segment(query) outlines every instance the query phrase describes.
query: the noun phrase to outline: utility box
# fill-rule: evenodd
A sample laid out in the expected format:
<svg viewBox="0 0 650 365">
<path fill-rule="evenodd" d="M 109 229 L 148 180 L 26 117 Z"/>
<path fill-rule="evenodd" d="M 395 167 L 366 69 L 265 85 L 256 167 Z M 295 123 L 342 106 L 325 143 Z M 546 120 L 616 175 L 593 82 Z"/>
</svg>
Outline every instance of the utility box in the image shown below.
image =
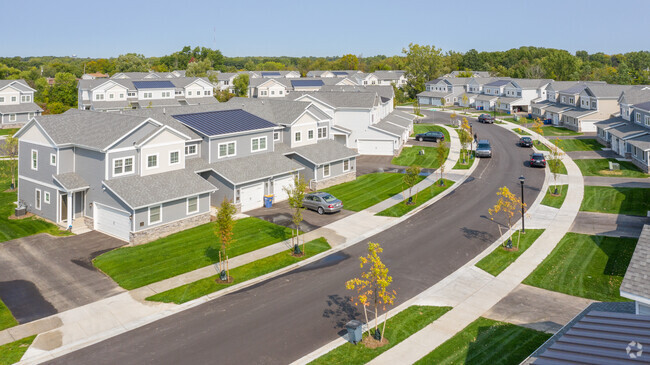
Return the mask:
<svg viewBox="0 0 650 365">
<path fill-rule="evenodd" d="M 264 204 L 265 208 L 271 208 L 272 206 L 273 198 L 273 194 L 269 194 L 271 195 L 265 195 L 264 198 Z"/>
<path fill-rule="evenodd" d="M 351 320 L 346 324 L 346 328 L 348 333 L 349 341 L 354 344 L 356 345 L 357 343 L 361 342 L 363 333 L 362 326 L 363 328 L 363 323 L 357 320 Z"/>
<path fill-rule="evenodd" d="M 609 165 L 609 170 L 611 171 L 620 170 L 620 165 L 619 163 L 611 162 L 610 160 Z"/>
<path fill-rule="evenodd" d="M 22 206 L 23 207 L 19 207 L 15 208 L 15 216 L 17 217 L 24 216 L 26 213 L 26 207 Z"/>
</svg>

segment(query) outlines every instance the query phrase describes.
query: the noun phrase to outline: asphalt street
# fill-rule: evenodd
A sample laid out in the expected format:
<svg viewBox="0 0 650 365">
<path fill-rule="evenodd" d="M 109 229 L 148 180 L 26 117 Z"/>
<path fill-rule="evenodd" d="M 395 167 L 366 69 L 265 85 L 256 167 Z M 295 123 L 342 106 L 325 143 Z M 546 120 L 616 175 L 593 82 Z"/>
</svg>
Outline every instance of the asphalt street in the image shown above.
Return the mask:
<svg viewBox="0 0 650 365">
<path fill-rule="evenodd" d="M 351 293 L 344 288 L 345 281 L 360 274 L 358 257 L 366 254 L 366 240 L 302 268 L 174 315 L 56 359 L 51 363 L 64 364 L 179 364 L 221 363 L 226 364 L 287 364 L 337 338 L 344 330 L 343 325 L 350 319 L 364 317 L 347 298 Z M 406 301 L 444 278 L 482 251 L 496 239 L 499 233 L 496 223 L 490 220 L 488 211 L 497 201 L 496 190 L 504 185 L 520 195 L 519 175 L 526 176 L 525 202 L 530 205 L 538 195 L 544 181 L 544 170 L 524 166 L 531 150 L 518 147 L 516 135 L 496 125 L 483 125 L 474 121 L 473 126 L 479 137 L 490 139 L 495 157 L 483 160 L 466 183 L 444 198 L 402 223 L 372 237 L 368 240 L 380 243 L 384 249 L 382 256 L 394 279 L 392 287 L 397 291 L 397 304 Z M 445 122 L 449 115 L 436 112 L 434 121 Z"/>
</svg>

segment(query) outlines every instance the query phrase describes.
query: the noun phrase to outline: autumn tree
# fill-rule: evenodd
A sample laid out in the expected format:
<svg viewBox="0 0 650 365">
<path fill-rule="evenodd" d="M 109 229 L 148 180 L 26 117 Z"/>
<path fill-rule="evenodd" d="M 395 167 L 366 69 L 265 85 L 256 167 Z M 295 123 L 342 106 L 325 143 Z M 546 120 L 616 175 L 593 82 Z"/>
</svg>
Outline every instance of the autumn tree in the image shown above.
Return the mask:
<svg viewBox="0 0 650 365">
<path fill-rule="evenodd" d="M 449 115 L 452 126 L 456 126 L 456 122 L 457 114 L 453 112 Z"/>
<path fill-rule="evenodd" d="M 502 213 L 506 218 L 508 226 L 508 230 L 506 233 L 510 232 L 512 228 L 512 221 L 515 215 L 522 207 L 526 208 L 526 204 L 521 201 L 521 199 L 514 194 L 510 192 L 508 188 L 506 186 L 499 188 L 497 195 L 499 198 L 493 208 L 489 209 L 489 215 L 491 216 L 491 220 L 494 220 L 493 216 Z M 507 248 L 512 248 L 512 240 L 509 238 L 506 245 Z M 499 225 L 500 234 L 501 232 L 501 226 Z"/>
<path fill-rule="evenodd" d="M 236 212 L 236 207 L 228 199 L 224 198 L 217 213 L 216 226 L 217 230 L 216 234 L 220 241 L 219 259 L 220 279 L 223 281 L 230 281 L 229 270 L 229 262 L 228 251 L 231 245 L 234 241 L 233 236 L 234 220 L 233 218 Z"/>
<path fill-rule="evenodd" d="M 249 74 L 245 73 L 241 73 L 233 79 L 234 93 L 237 96 L 242 97 L 247 95 L 249 86 Z"/>
<path fill-rule="evenodd" d="M 466 93 L 464 93 L 461 99 L 463 103 L 463 109 L 464 111 L 468 109 L 467 108 L 469 104 L 469 99 Z"/>
<path fill-rule="evenodd" d="M 553 142 L 553 146 L 551 147 L 549 155 L 547 158 L 547 162 L 550 170 L 553 175 L 555 188 L 554 191 L 554 195 L 558 195 L 558 189 L 557 178 L 560 173 L 563 166 L 562 159 L 564 154 L 562 150 L 558 147 L 559 141 L 557 137 Z"/>
<path fill-rule="evenodd" d="M 467 164 L 468 149 L 467 147 L 472 141 L 471 130 L 467 118 L 463 118 L 461 124 L 461 128 L 457 130 L 462 147 L 462 151 L 463 159 L 462 163 Z"/>
<path fill-rule="evenodd" d="M 11 190 L 14 190 L 16 187 L 16 178 L 18 163 L 18 139 L 11 136 L 7 136 L 4 141 L 3 145 L 0 149 L 0 154 L 6 158 L 5 163 L 2 164 L 0 170 L 0 177 L 3 179 L 11 179 Z"/>
<path fill-rule="evenodd" d="M 292 232 L 292 241 L 295 255 L 302 254 L 299 245 L 300 241 L 299 237 L 300 225 L 303 219 L 302 213 L 305 209 L 303 206 L 303 202 L 307 185 L 303 177 L 298 174 L 294 176 L 293 186 L 286 186 L 282 189 L 287 193 L 289 205 L 292 212 L 292 221 L 296 230 Z M 304 253 L 305 246 L 303 241 L 303 246 L 302 253 Z"/>
<path fill-rule="evenodd" d="M 438 143 L 438 147 L 436 149 L 437 158 L 440 163 L 440 168 L 439 166 L 440 172 L 440 186 L 444 186 L 443 174 L 445 169 L 445 161 L 449 150 L 447 142 L 443 140 L 442 140 Z"/>
<path fill-rule="evenodd" d="M 422 169 L 418 166 L 411 166 L 406 169 L 405 175 L 404 173 L 403 180 L 404 184 L 408 187 L 409 191 L 409 198 L 412 198 L 412 188 L 418 183 L 419 179 L 419 175 Z M 413 200 L 411 199 L 408 201 L 410 202 Z"/>
<path fill-rule="evenodd" d="M 535 118 L 533 122 L 533 128 L 532 126 L 533 131 L 542 136 L 544 135 L 543 123 L 541 119 L 539 118 Z M 536 141 L 538 145 L 540 143 L 538 139 L 537 141 Z"/>
<path fill-rule="evenodd" d="M 368 323 L 368 307 L 372 307 L 375 317 L 375 329 L 374 338 L 382 343 L 387 317 L 387 312 L 385 312 L 385 317 L 381 333 L 378 328 L 379 309 L 386 311 L 387 306 L 393 304 L 396 297 L 396 292 L 387 290 L 392 282 L 392 277 L 388 275 L 389 270 L 381 260 L 380 255 L 383 251 L 378 243 L 368 242 L 368 255 L 360 257 L 360 266 L 362 270 L 366 264 L 369 264 L 368 271 L 362 273 L 360 278 L 354 278 L 346 282 L 346 288 L 349 290 L 357 290 L 356 300 L 363 306 L 366 323 Z M 369 327 L 368 334 L 371 335 Z"/>
</svg>

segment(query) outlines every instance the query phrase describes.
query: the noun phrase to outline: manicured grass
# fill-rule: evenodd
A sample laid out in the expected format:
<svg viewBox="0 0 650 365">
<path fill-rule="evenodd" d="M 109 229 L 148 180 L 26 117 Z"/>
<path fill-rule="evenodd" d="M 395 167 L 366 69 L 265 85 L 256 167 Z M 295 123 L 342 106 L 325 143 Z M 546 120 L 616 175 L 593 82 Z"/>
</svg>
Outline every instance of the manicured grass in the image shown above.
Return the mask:
<svg viewBox="0 0 650 365">
<path fill-rule="evenodd" d="M 555 185 L 550 185 L 541 203 L 543 205 L 549 206 L 555 208 L 560 208 L 565 200 L 567 191 L 568 189 L 568 185 L 558 185 L 557 188 L 559 196 L 551 195 L 555 190 Z"/>
<path fill-rule="evenodd" d="M 537 150 L 542 151 L 550 152 L 550 148 L 548 147 L 544 144 L 536 140 L 534 143 L 534 146 Z"/>
<path fill-rule="evenodd" d="M 595 139 L 562 139 L 558 141 L 558 147 L 566 152 L 579 151 L 598 151 L 602 150 L 602 145 Z"/>
<path fill-rule="evenodd" d="M 513 131 L 520 135 L 529 135 L 531 134 L 527 132 L 520 128 L 514 128 Z"/>
<path fill-rule="evenodd" d="M 453 169 L 465 170 L 471 168 L 473 164 L 476 160 L 474 151 L 468 151 L 464 149 L 461 149 L 461 153 L 458 162 L 454 165 Z M 462 164 L 462 157 L 466 152 L 470 152 L 466 155 L 466 164 Z M 472 158 L 468 158 L 470 157 L 470 154 Z"/>
<path fill-rule="evenodd" d="M 371 174 L 363 175 L 353 181 L 333 186 L 324 190 L 342 201 L 345 209 L 355 211 L 360 211 L 391 197 L 403 191 L 406 187 L 403 182 L 404 174 L 394 173 L 375 173 Z M 426 177 L 420 176 L 419 182 Z"/>
<path fill-rule="evenodd" d="M 13 220 L 7 218 L 15 213 L 17 197 L 17 192 L 7 192 L 10 187 L 10 179 L 2 179 L 0 182 L 0 242 L 2 242 L 39 233 L 46 233 L 57 236 L 70 235 L 71 233 L 61 229 L 57 226 L 44 220 L 35 217 Z M 6 161 L 0 161 L 0 169 L 6 168 Z"/>
<path fill-rule="evenodd" d="M 8 135 L 12 135 L 12 136 L 20 129 L 18 128 L 8 128 L 4 129 L 0 129 L 0 136 Z"/>
<path fill-rule="evenodd" d="M 331 248 L 327 241 L 323 238 L 319 238 L 305 243 L 306 256 L 300 257 L 296 257 L 292 255 L 290 250 L 273 255 L 230 270 L 230 276 L 234 279 L 232 283 L 224 284 L 216 282 L 218 275 L 213 276 L 196 281 L 146 298 L 145 300 L 180 304 L 203 296 L 272 272 L 306 259 Z"/>
<path fill-rule="evenodd" d="M 220 240 L 215 234 L 216 223 L 210 223 L 185 230 L 143 245 L 119 248 L 99 256 L 93 260 L 94 265 L 108 275 L 122 287 L 130 290 L 203 267 L 219 261 L 218 255 Z M 250 217 L 235 221 L 234 228 L 234 242 L 230 245 L 229 254 L 230 258 L 268 246 L 275 243 L 291 238 L 291 229 L 256 218 Z"/>
<path fill-rule="evenodd" d="M 16 326 L 18 323 L 16 320 L 13 316 L 11 312 L 7 307 L 1 299 L 0 301 L 0 331 L 10 327 Z"/>
<path fill-rule="evenodd" d="M 519 234 L 519 229 L 512 234 L 513 247 L 518 247 L 519 249 L 515 251 L 507 251 L 502 244 L 491 252 L 491 253 L 479 261 L 476 266 L 494 276 L 498 275 L 517 259 L 521 255 L 527 250 L 544 231 L 543 229 L 528 229 L 525 234 Z M 521 242 L 519 242 L 520 236 L 521 238 Z"/>
<path fill-rule="evenodd" d="M 568 173 L 566 167 L 562 161 L 560 161 L 559 164 L 560 164 L 558 172 L 558 174 L 563 175 L 567 175 Z M 548 161 L 547 159 L 547 163 L 548 165 Z M 552 177 L 552 173 L 551 171 L 551 175 Z"/>
<path fill-rule="evenodd" d="M 426 202 L 445 190 L 455 183 L 451 180 L 443 179 L 445 185 L 441 186 L 439 178 L 434 184 L 421 191 L 416 194 L 415 190 L 413 191 L 414 197 L 414 204 L 410 205 L 405 204 L 408 201 L 403 201 L 395 205 L 376 214 L 377 215 L 381 216 L 400 217 Z"/>
<path fill-rule="evenodd" d="M 551 253 L 522 283 L 566 294 L 607 302 L 612 301 L 629 301 L 619 296 L 619 288 L 635 248 L 637 238 L 620 238 L 588 235 L 573 233 L 567 233 Z"/>
<path fill-rule="evenodd" d="M 553 126 L 544 126 L 543 129 L 544 136 L 571 136 L 582 135 L 582 133 L 571 130 L 566 128 Z"/>
<path fill-rule="evenodd" d="M 28 337 L 0 346 L 0 365 L 8 365 L 13 364 L 19 362 L 24 354 L 32 343 L 36 337 L 36 335 Z"/>
<path fill-rule="evenodd" d="M 395 165 L 404 166 L 419 166 L 423 168 L 439 168 L 444 161 L 439 161 L 437 154 L 437 147 L 427 147 L 415 146 L 413 147 L 404 147 L 399 156 L 392 159 L 391 163 Z M 419 154 L 420 150 L 424 150 L 424 155 Z M 447 158 L 449 151 L 446 152 L 445 159 Z"/>
<path fill-rule="evenodd" d="M 414 124 L 414 133 L 410 136 L 414 136 L 417 134 L 425 133 L 431 131 L 435 131 L 442 132 L 445 138 L 445 139 L 449 144 L 450 138 L 449 133 L 446 128 L 436 124 Z"/>
<path fill-rule="evenodd" d="M 581 207 L 581 211 L 597 212 L 615 214 L 620 214 L 642 216 L 646 216 L 650 208 L 650 188 L 623 188 L 596 186 L 584 186 L 584 196 Z"/>
<path fill-rule="evenodd" d="M 371 349 L 362 344 L 355 345 L 347 343 L 338 347 L 310 363 L 315 365 L 320 364 L 326 365 L 339 364 L 364 364 L 378 356 L 401 342 L 413 334 L 417 332 L 440 317 L 451 309 L 451 307 L 417 306 L 411 306 L 387 320 L 384 336 L 390 342 L 386 345 L 375 349 Z M 367 336 L 367 331 L 363 336 Z"/>
<path fill-rule="evenodd" d="M 414 364 L 420 365 L 431 364 L 441 364 L 450 365 L 454 364 L 491 365 L 518 365 L 547 340 L 552 336 L 546 333 L 508 323 L 496 321 L 480 317 L 454 336 Z"/>
<path fill-rule="evenodd" d="M 595 176 L 618 177 L 640 177 L 644 178 L 650 176 L 650 175 L 644 173 L 636 167 L 633 163 L 626 161 L 619 161 L 615 159 L 576 159 L 574 161 L 578 166 L 584 176 Z M 609 161 L 617 163 L 620 165 L 620 170 L 613 171 L 609 171 Z"/>
</svg>

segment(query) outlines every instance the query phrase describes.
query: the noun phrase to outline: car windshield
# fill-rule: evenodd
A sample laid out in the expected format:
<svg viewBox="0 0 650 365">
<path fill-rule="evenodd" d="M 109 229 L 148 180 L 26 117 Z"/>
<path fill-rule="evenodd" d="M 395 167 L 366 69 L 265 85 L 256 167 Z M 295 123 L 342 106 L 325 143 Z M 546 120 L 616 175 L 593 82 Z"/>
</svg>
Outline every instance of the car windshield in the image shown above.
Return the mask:
<svg viewBox="0 0 650 365">
<path fill-rule="evenodd" d="M 525 141 L 531 141 L 531 138 L 529 137 L 522 137 L 522 140 Z"/>
<path fill-rule="evenodd" d="M 543 159 L 543 155 L 533 155 L 533 159 L 537 160 L 541 160 Z"/>
<path fill-rule="evenodd" d="M 322 198 L 325 202 L 330 203 L 335 201 L 336 199 L 335 197 L 329 194 L 322 196 Z"/>
<path fill-rule="evenodd" d="M 487 143 L 479 143 L 478 146 L 479 149 L 485 149 L 490 148 L 490 145 Z"/>
</svg>

